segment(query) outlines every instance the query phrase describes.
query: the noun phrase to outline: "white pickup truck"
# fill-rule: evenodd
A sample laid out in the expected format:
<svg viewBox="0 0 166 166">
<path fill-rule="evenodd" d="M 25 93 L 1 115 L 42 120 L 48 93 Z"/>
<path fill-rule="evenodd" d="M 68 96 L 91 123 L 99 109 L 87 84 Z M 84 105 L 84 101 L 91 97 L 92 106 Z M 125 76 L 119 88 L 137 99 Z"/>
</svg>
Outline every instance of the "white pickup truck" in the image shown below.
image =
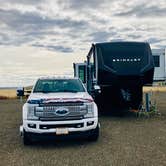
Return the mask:
<svg viewBox="0 0 166 166">
<path fill-rule="evenodd" d="M 76 78 L 62 77 L 43 77 L 38 79 L 34 87 L 33 88 L 31 93 L 26 102 L 23 106 L 23 123 L 20 127 L 20 131 L 23 138 L 23 141 L 25 145 L 31 144 L 33 141 L 47 138 L 48 140 L 49 138 L 53 139 L 57 137 L 66 136 L 64 137 L 76 136 L 88 138 L 88 140 L 97 140 L 99 133 L 98 110 L 96 105 L 92 97 L 88 93 L 86 89 L 80 79 Z"/>
</svg>

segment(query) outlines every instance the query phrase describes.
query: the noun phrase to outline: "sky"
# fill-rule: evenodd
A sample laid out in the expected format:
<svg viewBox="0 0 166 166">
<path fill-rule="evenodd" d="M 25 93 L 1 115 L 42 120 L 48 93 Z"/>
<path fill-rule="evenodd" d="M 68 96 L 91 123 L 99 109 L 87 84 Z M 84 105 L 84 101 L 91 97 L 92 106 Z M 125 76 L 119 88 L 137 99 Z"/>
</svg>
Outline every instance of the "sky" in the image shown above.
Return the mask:
<svg viewBox="0 0 166 166">
<path fill-rule="evenodd" d="M 73 62 L 83 62 L 86 58 L 87 53 L 90 48 L 92 43 L 114 41 L 144 41 L 149 42 L 152 48 L 166 48 L 166 1 L 164 0 L 110 0 L 39 0 L 0 0 L 0 72 L 0 87 L 14 87 L 32 85 L 38 76 L 55 75 L 73 75 Z"/>
</svg>

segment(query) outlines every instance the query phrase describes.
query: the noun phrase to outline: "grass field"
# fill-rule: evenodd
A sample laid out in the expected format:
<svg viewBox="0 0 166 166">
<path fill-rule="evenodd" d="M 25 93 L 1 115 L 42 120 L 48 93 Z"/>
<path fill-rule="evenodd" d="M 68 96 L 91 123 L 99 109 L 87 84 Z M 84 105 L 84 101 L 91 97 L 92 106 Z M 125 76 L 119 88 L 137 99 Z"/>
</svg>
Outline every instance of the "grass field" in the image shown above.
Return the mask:
<svg viewBox="0 0 166 166">
<path fill-rule="evenodd" d="M 21 110 L 22 104 L 16 99 L 0 100 L 0 162 L 0 166 L 38 166 L 49 166 L 53 165 L 62 166 L 91 166 L 95 165 L 112 166 L 166 166 L 166 101 L 165 103 L 166 96 L 166 92 L 156 91 L 154 95 L 156 99 L 158 107 L 162 115 L 149 118 L 140 118 L 130 115 L 126 115 L 122 117 L 114 117 L 101 115 L 100 118 L 101 127 L 99 140 L 96 142 L 89 142 L 82 140 L 72 140 L 59 141 L 52 143 L 39 143 L 35 145 L 26 147 L 22 143 L 22 141 L 19 135 L 19 126 L 21 123 Z"/>
<path fill-rule="evenodd" d="M 0 99 L 5 98 L 3 99 L 8 98 L 15 98 L 16 96 L 16 89 L 0 89 Z"/>
<path fill-rule="evenodd" d="M 16 93 L 16 88 L 0 88 L 0 99 L 10 99 L 17 98 L 16 94 L 17 92 Z M 30 87 L 25 87 L 25 91 L 27 91 L 28 89 L 28 91 L 32 89 L 32 86 L 28 86 Z M 29 94 L 26 92 L 24 92 L 24 95 Z"/>
</svg>

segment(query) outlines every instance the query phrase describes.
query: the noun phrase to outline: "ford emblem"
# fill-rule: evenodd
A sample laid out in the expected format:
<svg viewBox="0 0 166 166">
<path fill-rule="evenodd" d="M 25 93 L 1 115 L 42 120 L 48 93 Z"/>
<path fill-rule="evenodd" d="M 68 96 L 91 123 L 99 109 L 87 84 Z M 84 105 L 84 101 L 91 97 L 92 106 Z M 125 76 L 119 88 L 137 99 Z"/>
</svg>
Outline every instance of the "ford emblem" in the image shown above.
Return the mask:
<svg viewBox="0 0 166 166">
<path fill-rule="evenodd" d="M 55 114 L 59 116 L 64 116 L 68 114 L 69 112 L 70 111 L 66 108 L 63 107 L 59 108 L 55 110 Z"/>
</svg>

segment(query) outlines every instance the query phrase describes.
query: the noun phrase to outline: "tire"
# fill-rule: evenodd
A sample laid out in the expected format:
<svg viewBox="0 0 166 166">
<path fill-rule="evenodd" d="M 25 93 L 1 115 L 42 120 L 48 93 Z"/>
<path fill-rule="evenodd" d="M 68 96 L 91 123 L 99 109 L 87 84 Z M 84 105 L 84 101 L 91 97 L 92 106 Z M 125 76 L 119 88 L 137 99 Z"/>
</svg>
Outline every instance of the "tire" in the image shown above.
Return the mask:
<svg viewBox="0 0 166 166">
<path fill-rule="evenodd" d="M 31 145 L 32 144 L 32 140 L 28 137 L 28 135 L 26 131 L 24 131 L 23 136 L 23 144 L 26 145 Z"/>
<path fill-rule="evenodd" d="M 99 125 L 97 125 L 97 127 L 93 130 L 91 135 L 89 136 L 88 137 L 88 141 L 97 141 L 99 137 Z"/>
<path fill-rule="evenodd" d="M 139 109 L 140 106 L 142 102 L 143 91 L 142 90 L 142 86 L 137 86 L 139 87 L 135 87 L 132 91 L 132 101 L 131 105 L 132 109 Z"/>
</svg>

